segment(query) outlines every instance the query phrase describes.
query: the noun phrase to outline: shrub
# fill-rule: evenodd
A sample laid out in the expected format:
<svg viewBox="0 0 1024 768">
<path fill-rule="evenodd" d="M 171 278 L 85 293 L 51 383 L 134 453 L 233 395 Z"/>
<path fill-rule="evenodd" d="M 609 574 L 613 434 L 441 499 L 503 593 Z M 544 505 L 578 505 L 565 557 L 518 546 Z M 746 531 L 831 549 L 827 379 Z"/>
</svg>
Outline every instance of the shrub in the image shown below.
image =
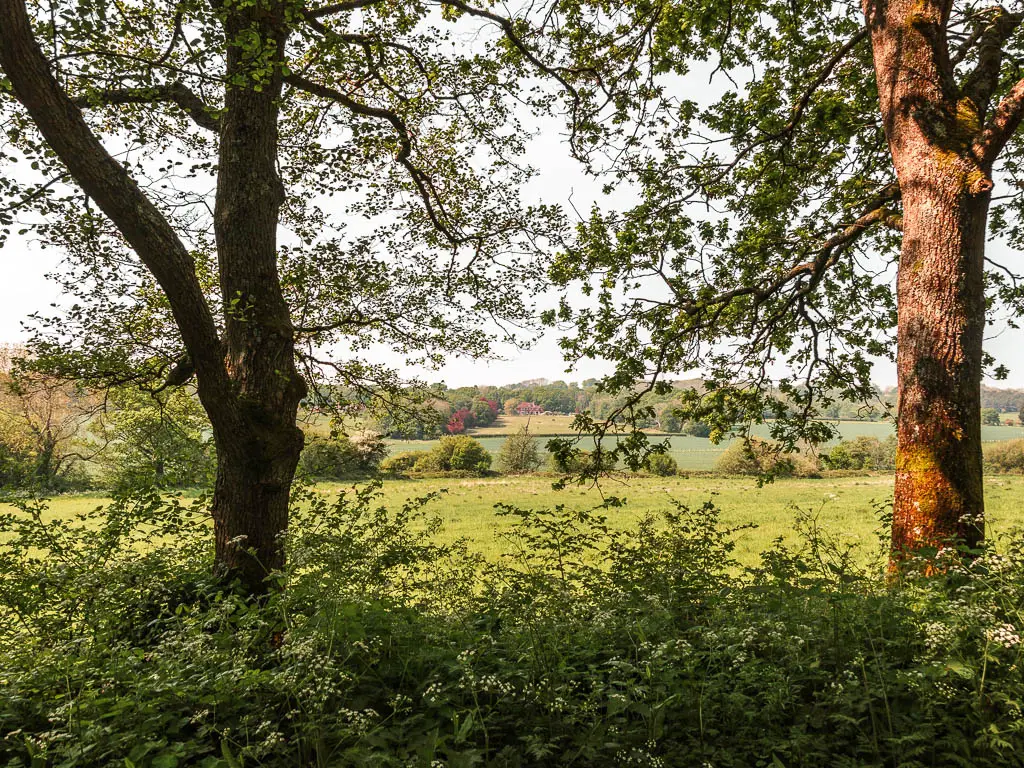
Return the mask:
<svg viewBox="0 0 1024 768">
<path fill-rule="evenodd" d="M 781 447 L 776 443 L 758 438 L 751 438 L 746 442 L 738 439 L 733 441 L 716 461 L 715 470 L 721 474 L 744 475 L 767 475 L 781 477 L 795 476 L 806 477 L 816 476 L 820 469 L 813 457 L 794 453 L 785 454 L 781 452 Z"/>
<path fill-rule="evenodd" d="M 983 446 L 985 463 L 991 469 L 1001 472 L 1019 472 L 1024 471 L 1024 439 L 1013 440 L 986 444 Z"/>
<path fill-rule="evenodd" d="M 491 456 L 478 441 L 464 435 L 443 436 L 428 453 L 417 459 L 413 469 L 418 472 L 429 473 L 460 472 L 481 475 L 487 471 L 491 464 Z"/>
<path fill-rule="evenodd" d="M 846 470 L 895 470 L 896 440 L 892 435 L 883 442 L 874 437 L 861 435 L 849 440 L 845 440 L 836 445 L 826 454 L 822 456 L 822 463 L 827 469 Z"/>
<path fill-rule="evenodd" d="M 538 441 L 530 435 L 527 428 L 523 427 L 515 434 L 508 437 L 501 446 L 497 455 L 497 466 L 500 471 L 510 474 L 522 474 L 536 471 L 543 464 L 543 459 Z"/>
<path fill-rule="evenodd" d="M 428 455 L 429 451 L 406 451 L 389 456 L 381 462 L 380 469 L 382 473 L 393 475 L 400 475 L 411 471 L 419 460 Z"/>
<path fill-rule="evenodd" d="M 677 474 L 678 470 L 678 464 L 674 458 L 664 453 L 651 453 L 644 462 L 644 468 L 653 475 L 660 476 L 669 476 Z"/>
<path fill-rule="evenodd" d="M 688 421 L 682 425 L 682 432 L 686 435 L 704 438 L 710 437 L 711 431 L 711 427 L 706 423 L 698 421 Z"/>
<path fill-rule="evenodd" d="M 308 439 L 300 457 L 300 468 L 307 477 L 328 480 L 339 480 L 352 479 L 376 473 L 387 451 L 383 441 L 376 437 L 365 437 L 355 440 L 342 436 L 333 438 L 312 437 Z"/>
<path fill-rule="evenodd" d="M 607 453 L 603 452 L 599 454 L 595 451 L 590 451 L 577 449 L 565 454 L 557 452 L 551 452 L 549 461 L 552 471 L 561 474 L 593 474 L 615 470 L 615 463 L 609 458 Z"/>
<path fill-rule="evenodd" d="M 27 503 L 0 515 L 0 762 L 10 766 L 178 766 L 287 768 L 312 765 L 649 766 L 953 766 L 1000 768 L 1020 765 L 1024 739 L 1018 702 L 1022 700 L 1020 604 L 1024 601 L 1024 539 L 1013 539 L 940 577 L 893 580 L 883 562 L 859 568 L 846 545 L 823 534 L 813 518 L 801 517 L 797 538 L 764 553 L 760 567 L 743 571 L 733 556 L 738 529 L 723 527 L 713 504 L 690 508 L 676 503 L 627 532 L 610 528 L 602 510 L 503 508 L 512 556 L 483 563 L 459 543 L 438 545 L 438 521 L 423 508 L 436 494 L 392 511 L 380 506 L 373 486 L 330 499 L 297 492 L 287 546 L 286 589 L 249 603 L 205 575 L 211 563 L 205 509 L 156 494 L 124 498 L 79 520 L 54 520 L 42 504 Z"/>
</svg>

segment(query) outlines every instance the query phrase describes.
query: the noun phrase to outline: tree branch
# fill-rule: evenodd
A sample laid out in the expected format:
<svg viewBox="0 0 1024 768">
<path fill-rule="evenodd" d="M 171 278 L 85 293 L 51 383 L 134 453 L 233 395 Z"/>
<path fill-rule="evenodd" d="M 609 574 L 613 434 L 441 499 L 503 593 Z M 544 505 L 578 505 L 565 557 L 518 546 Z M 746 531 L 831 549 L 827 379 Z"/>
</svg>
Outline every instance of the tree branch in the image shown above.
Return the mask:
<svg viewBox="0 0 1024 768">
<path fill-rule="evenodd" d="M 830 77 L 835 68 L 862 42 L 869 36 L 867 27 L 860 30 L 837 50 L 822 66 L 815 77 L 803 92 L 800 98 L 793 107 L 790 119 L 784 126 L 777 131 L 764 135 L 742 148 L 717 176 L 718 181 L 730 173 L 754 150 L 770 142 L 781 139 L 793 133 L 799 125 L 805 111 L 815 93 Z"/>
<path fill-rule="evenodd" d="M 884 188 L 880 194 L 867 205 L 863 213 L 854 221 L 821 243 L 811 251 L 816 254 L 813 260 L 795 265 L 780 276 L 767 284 L 742 286 L 703 300 L 683 304 L 682 311 L 691 316 L 698 314 L 711 306 L 727 304 L 740 297 L 752 296 L 759 305 L 798 277 L 809 276 L 816 284 L 828 269 L 838 261 L 838 257 L 865 232 L 875 225 L 889 221 L 893 216 L 885 206 L 900 196 L 899 184 L 893 183 Z"/>
<path fill-rule="evenodd" d="M 456 231 L 442 220 L 444 212 L 437 201 L 437 196 L 429 177 L 411 161 L 412 147 L 412 137 L 403 119 L 396 113 L 385 108 L 369 106 L 352 98 L 339 90 L 316 83 L 296 74 L 290 74 L 284 78 L 285 82 L 292 86 L 315 96 L 339 103 L 354 113 L 360 115 L 384 120 L 392 125 L 399 137 L 399 151 L 395 157 L 396 161 L 408 171 L 424 203 L 427 214 L 434 226 L 454 245 L 459 245 L 474 239 Z"/>
<path fill-rule="evenodd" d="M 317 8 L 309 9 L 303 11 L 303 15 L 308 19 L 318 19 L 330 15 L 347 11 L 355 10 L 381 3 L 384 0 L 349 0 L 346 2 L 341 2 Z"/>
<path fill-rule="evenodd" d="M 1001 150 L 1019 126 L 1024 115 L 1024 78 L 1013 85 L 994 111 L 991 118 L 972 148 L 975 157 L 983 168 L 990 168 Z"/>
<path fill-rule="evenodd" d="M 971 100 L 980 114 L 984 115 L 987 110 L 993 93 L 998 84 L 1003 55 L 1003 46 L 1024 20 L 1024 14 L 1013 14 L 998 6 L 991 15 L 979 38 L 978 47 L 978 63 L 965 79 L 961 91 L 963 95 Z"/>
<path fill-rule="evenodd" d="M 198 126 L 214 132 L 219 132 L 219 120 L 213 113 L 210 107 L 191 90 L 180 81 L 146 88 L 130 88 L 101 90 L 87 93 L 74 98 L 72 103 L 81 108 L 103 106 L 137 104 L 152 104 L 160 102 L 167 102 L 175 104 L 187 114 Z"/>
<path fill-rule="evenodd" d="M 81 112 L 58 84 L 33 34 L 24 0 L 0 0 L 0 66 L 8 77 L 14 94 L 27 111 L 46 141 L 84 192 L 91 197 L 116 226 L 150 271 L 166 295 L 184 343 L 205 386 L 216 393 L 226 395 L 230 389 L 215 323 L 196 275 L 194 261 L 170 224 L 130 176 L 126 169 L 109 154 L 87 124 Z"/>
</svg>

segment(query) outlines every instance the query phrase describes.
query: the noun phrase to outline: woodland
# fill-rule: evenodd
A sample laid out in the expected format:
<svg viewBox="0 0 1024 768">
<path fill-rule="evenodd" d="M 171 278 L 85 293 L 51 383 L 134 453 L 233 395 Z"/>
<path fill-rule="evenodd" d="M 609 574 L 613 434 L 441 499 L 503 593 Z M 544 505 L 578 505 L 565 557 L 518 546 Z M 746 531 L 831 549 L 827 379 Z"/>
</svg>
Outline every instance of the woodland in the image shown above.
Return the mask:
<svg viewBox="0 0 1024 768">
<path fill-rule="evenodd" d="M 972 0 L 557 0 L 504 4 L 458 0 L 0 0 L 0 256 L 31 246 L 59 251 L 63 302 L 31 318 L 31 338 L 2 365 L 3 505 L 0 509 L 0 764 L 8 766 L 680 766 L 1004 766 L 1024 764 L 1024 534 L 987 519 L 986 504 L 1024 465 L 1024 442 L 983 449 L 983 381 L 1004 380 L 1015 363 L 986 351 L 988 331 L 1016 325 L 1024 300 L 1016 263 L 1024 201 L 1024 6 Z M 880 472 L 886 489 L 870 511 L 878 531 L 869 553 L 805 509 L 750 562 L 735 553 L 758 520 L 736 521 L 714 498 L 687 504 L 667 492 L 660 507 L 620 526 L 629 477 L 679 477 L 662 433 L 732 441 L 720 473 L 747 477 L 749 492 L 797 473 Z M 538 445 L 525 428 L 505 442 L 498 462 L 509 475 L 547 470 L 554 503 L 511 492 L 488 511 L 507 548 L 491 558 L 442 530 L 459 512 L 426 476 L 472 484 L 491 473 L 491 456 L 469 433 L 513 414 L 572 413 L 572 429 Z M 601 359 L 610 373 L 579 388 L 527 381 L 519 390 L 463 392 L 406 380 L 379 350 L 431 371 L 452 357 L 482 358 L 553 333 L 569 367 Z M 105 496 L 70 513 L 51 495 L 93 482 L 73 471 L 104 447 Z M 893 438 L 837 441 L 843 409 L 895 424 Z M 582 204 L 545 182 L 569 163 L 596 191 Z M 386 456 L 381 436 L 440 439 L 426 451 Z M 986 393 L 985 428 L 997 429 L 1014 404 Z M 883 392 L 871 380 L 878 360 L 894 363 L 899 387 Z M 399 477 L 412 491 L 401 503 L 386 494 Z M 77 439 L 75 455 L 54 449 L 67 433 Z M 588 506 L 569 498 L 581 488 L 599 492 Z"/>
</svg>

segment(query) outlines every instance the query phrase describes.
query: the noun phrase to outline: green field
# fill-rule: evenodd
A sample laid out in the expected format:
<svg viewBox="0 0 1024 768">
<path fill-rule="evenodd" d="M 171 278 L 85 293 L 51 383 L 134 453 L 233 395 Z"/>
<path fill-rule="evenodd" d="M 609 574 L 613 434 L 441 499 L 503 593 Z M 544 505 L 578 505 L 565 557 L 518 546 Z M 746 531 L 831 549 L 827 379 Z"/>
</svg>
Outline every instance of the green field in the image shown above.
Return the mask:
<svg viewBox="0 0 1024 768">
<path fill-rule="evenodd" d="M 706 438 L 677 435 L 651 435 L 652 442 L 669 441 L 669 453 L 683 471 L 699 471 L 712 470 L 719 455 L 730 445 L 728 440 L 715 444 Z M 485 448 L 493 454 L 497 452 L 508 434 L 515 433 L 530 417 L 503 417 L 486 429 L 472 430 L 469 434 L 483 444 Z M 862 435 L 872 436 L 883 440 L 893 434 L 894 428 L 890 422 L 870 422 L 848 421 L 837 424 L 843 440 Z M 532 418 L 529 429 L 543 444 L 548 436 L 568 434 L 573 416 L 542 416 Z M 1024 438 L 1024 427 L 982 427 L 982 441 L 990 442 Z M 400 440 L 388 440 L 388 444 L 392 453 L 406 451 L 429 450 L 434 441 Z M 768 425 L 759 425 L 753 430 L 756 435 L 767 437 L 769 433 Z M 584 440 L 582 447 L 589 447 Z"/>
<path fill-rule="evenodd" d="M 760 488 L 753 479 L 704 477 L 696 478 L 630 478 L 626 481 L 604 481 L 600 489 L 571 487 L 561 491 L 551 490 L 552 477 L 513 477 L 478 479 L 397 480 L 384 483 L 382 500 L 390 506 L 433 489 L 446 488 L 448 493 L 431 507 L 445 521 L 445 537 L 471 539 L 474 549 L 489 557 L 497 557 L 506 549 L 500 534 L 510 526 L 510 520 L 494 515 L 493 505 L 502 502 L 533 508 L 562 504 L 579 509 L 600 504 L 602 493 L 626 498 L 626 506 L 606 511 L 611 525 L 621 528 L 631 527 L 642 515 L 671 507 L 671 499 L 696 507 L 711 499 L 722 511 L 722 523 L 733 526 L 756 522 L 758 528 L 740 533 L 737 553 L 742 563 L 753 564 L 778 536 L 792 538 L 797 511 L 813 512 L 824 527 L 870 550 L 876 544 L 879 527 L 874 506 L 891 498 L 892 480 L 890 474 L 822 479 L 781 479 Z M 991 530 L 996 534 L 1024 524 L 1024 507 L 1019 503 L 1024 489 L 1024 476 L 991 476 L 986 478 L 987 512 Z M 323 486 L 323 492 L 330 493 L 343 486 Z"/>
<path fill-rule="evenodd" d="M 731 526 L 754 523 L 759 527 L 740 533 L 737 553 L 741 561 L 750 565 L 779 536 L 792 540 L 794 523 L 799 511 L 814 513 L 825 528 L 863 547 L 866 558 L 875 545 L 879 528 L 875 506 L 891 497 L 892 476 L 879 474 L 821 479 L 781 479 L 760 488 L 753 479 L 720 477 L 670 478 L 637 477 L 604 480 L 600 488 L 572 486 L 560 491 L 552 490 L 553 476 L 529 476 L 465 479 L 385 480 L 382 489 L 382 503 L 391 508 L 432 491 L 445 489 L 446 493 L 427 508 L 444 520 L 443 539 L 467 538 L 473 550 L 490 558 L 499 557 L 508 547 L 501 534 L 511 526 L 511 520 L 495 515 L 494 504 L 504 502 L 528 509 L 560 505 L 583 510 L 600 504 L 603 495 L 625 498 L 626 505 L 605 511 L 612 526 L 621 529 L 632 527 L 643 515 L 670 508 L 673 499 L 696 508 L 711 499 L 722 511 L 722 523 Z M 1024 507 L 1019 503 L 1024 490 L 1024 476 L 1003 475 L 986 477 L 986 501 L 990 530 L 997 534 L 1024 524 Z M 59 496 L 50 503 L 53 517 L 67 517 L 95 508 L 106 500 L 100 495 Z M 336 483 L 318 485 L 318 492 L 332 497 L 348 485 Z"/>
</svg>

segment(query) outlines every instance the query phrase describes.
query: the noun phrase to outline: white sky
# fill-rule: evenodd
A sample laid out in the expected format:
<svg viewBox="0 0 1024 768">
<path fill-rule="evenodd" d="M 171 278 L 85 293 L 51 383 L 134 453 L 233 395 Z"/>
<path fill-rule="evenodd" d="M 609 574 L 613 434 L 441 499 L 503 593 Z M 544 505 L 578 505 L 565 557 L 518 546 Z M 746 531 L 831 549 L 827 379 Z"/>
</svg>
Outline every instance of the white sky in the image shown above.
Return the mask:
<svg viewBox="0 0 1024 768">
<path fill-rule="evenodd" d="M 440 370 L 407 367 L 401 357 L 385 349 L 375 350 L 375 362 L 385 363 L 408 375 L 431 381 L 443 381 L 452 387 L 479 384 L 505 384 L 536 378 L 559 379 L 577 382 L 609 372 L 612 366 L 600 361 L 587 361 L 570 373 L 557 344 L 558 334 L 550 331 L 533 348 L 524 351 L 510 347 L 499 347 L 500 360 L 453 359 Z M 0 342 L 22 342 L 28 335 L 24 327 L 33 311 L 50 314 L 50 305 L 60 300 L 58 288 L 44 276 L 58 269 L 62 254 L 52 250 L 43 250 L 24 239 L 13 236 L 0 252 L 4 267 L 0 284 Z M 586 215 L 593 201 L 600 199 L 607 205 L 607 198 L 602 198 L 597 184 L 583 174 L 579 166 L 570 158 L 562 142 L 562 122 L 552 117 L 531 149 L 530 160 L 542 172 L 524 192 L 527 198 L 540 198 L 549 203 L 560 203 L 571 216 L 576 209 Z M 987 378 L 986 385 L 1024 388 L 1024 331 L 1008 329 L 1000 322 L 995 328 L 990 328 L 986 349 L 1010 369 L 1009 378 L 1002 383 Z M 996 260 L 1018 272 L 1024 272 L 1022 255 L 997 246 L 990 248 Z M 892 386 L 896 379 L 894 366 L 887 361 L 877 361 L 872 379 L 879 385 Z M 552 296 L 537 297 L 538 310 L 551 307 L 558 298 Z M 679 371 L 678 378 L 690 378 L 700 373 Z M 617 199 L 615 203 L 622 204 L 628 201 Z"/>
<path fill-rule="evenodd" d="M 587 361 L 571 373 L 566 373 L 566 364 L 557 345 L 557 334 L 551 331 L 532 348 L 524 351 L 509 347 L 498 348 L 505 360 L 484 360 L 454 359 L 439 370 L 406 367 L 399 356 L 380 349 L 375 354 L 378 361 L 397 367 L 405 373 L 431 381 L 444 381 L 452 387 L 479 384 L 506 384 L 534 378 L 559 379 L 578 382 L 608 372 L 611 366 L 600 361 Z M 61 299 L 58 288 L 44 276 L 59 268 L 61 254 L 51 249 L 43 250 L 23 239 L 13 238 L 0 252 L 4 267 L 0 284 L 0 342 L 18 342 L 28 337 L 24 327 L 33 312 L 47 313 L 51 305 Z M 995 328 L 990 328 L 986 349 L 1011 370 L 1006 382 L 986 381 L 991 386 L 1024 388 L 1024 331 L 1009 329 L 1001 323 Z M 876 364 L 874 381 L 886 387 L 895 383 L 895 368 L 885 360 Z M 999 248 L 999 255 L 1011 265 L 1020 265 L 1022 255 Z M 564 179 L 573 177 L 565 167 L 560 175 L 555 162 L 555 177 Z M 538 297 L 540 307 L 551 305 L 552 297 Z M 578 200 L 580 196 L 578 190 L 573 197 Z"/>
</svg>

